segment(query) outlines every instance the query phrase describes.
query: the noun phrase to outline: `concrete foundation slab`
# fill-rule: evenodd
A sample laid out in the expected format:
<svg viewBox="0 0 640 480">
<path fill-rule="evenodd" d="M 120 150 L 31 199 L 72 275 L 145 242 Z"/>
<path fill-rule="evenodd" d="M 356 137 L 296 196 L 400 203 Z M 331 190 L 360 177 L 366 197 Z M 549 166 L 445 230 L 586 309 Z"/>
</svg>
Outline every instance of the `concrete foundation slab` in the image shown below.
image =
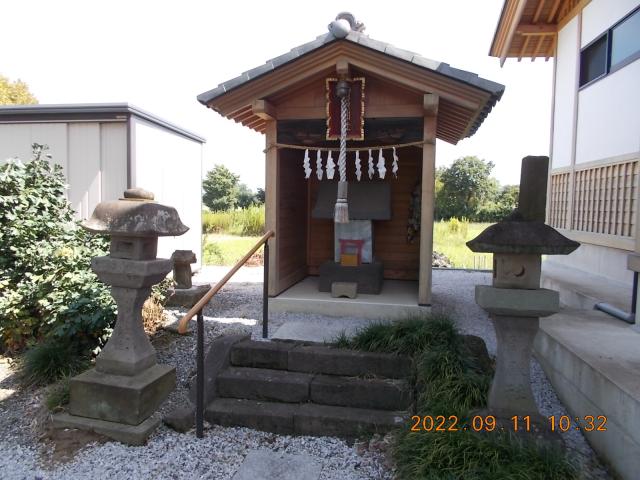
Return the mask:
<svg viewBox="0 0 640 480">
<path fill-rule="evenodd" d="M 409 316 L 427 314 L 431 311 L 430 307 L 418 306 L 418 283 L 413 281 L 385 280 L 380 294 L 359 294 L 356 299 L 340 298 L 332 298 L 330 292 L 318 292 L 318 277 L 307 277 L 276 297 L 269 299 L 269 308 L 272 313 L 290 312 L 295 313 L 315 313 L 329 316 L 344 317 L 355 317 L 375 319 L 401 319 Z"/>
<path fill-rule="evenodd" d="M 155 365 L 137 375 L 127 376 L 108 374 L 92 369 L 72 378 L 70 382 L 70 395 L 69 412 L 75 416 L 86 417 L 131 425 L 138 425 L 153 413 L 175 387 L 176 380 L 175 367 L 164 365 Z"/>
<path fill-rule="evenodd" d="M 270 480 L 274 479 L 285 480 L 314 480 L 318 479 L 322 469 L 322 465 L 315 457 L 304 454 L 298 454 L 296 455 L 264 450 L 258 451 L 250 451 L 234 476 L 232 480 Z"/>
<path fill-rule="evenodd" d="M 151 417 L 137 425 L 131 425 L 72 415 L 68 413 L 59 413 L 52 416 L 52 423 L 54 428 L 72 428 L 89 431 L 101 434 L 125 444 L 132 445 L 144 445 L 151 434 L 160 423 L 160 418 L 156 417 Z"/>
<path fill-rule="evenodd" d="M 299 320 L 288 321 L 278 328 L 272 336 L 273 340 L 292 340 L 310 342 L 325 342 L 329 343 L 334 342 L 337 338 L 343 334 L 349 337 L 355 335 L 357 331 L 373 323 L 373 321 L 364 319 L 363 320 L 353 319 L 345 320 L 337 319 L 315 319 L 312 321 Z"/>
</svg>

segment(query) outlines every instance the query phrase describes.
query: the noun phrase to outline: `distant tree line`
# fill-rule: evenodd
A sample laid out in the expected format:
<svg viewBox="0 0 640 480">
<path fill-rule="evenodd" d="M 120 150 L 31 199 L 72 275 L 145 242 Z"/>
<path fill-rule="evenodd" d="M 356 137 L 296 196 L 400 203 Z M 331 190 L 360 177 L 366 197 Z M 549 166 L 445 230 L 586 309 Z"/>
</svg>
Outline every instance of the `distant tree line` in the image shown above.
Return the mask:
<svg viewBox="0 0 640 480">
<path fill-rule="evenodd" d="M 466 156 L 456 160 L 448 167 L 439 167 L 436 172 L 436 184 L 435 188 L 436 202 L 435 214 L 437 219 L 464 218 L 476 222 L 496 222 L 508 215 L 517 205 L 519 190 L 519 186 L 515 185 L 500 186 L 499 182 L 494 178 L 490 176 L 494 166 L 493 162 L 480 159 L 475 156 Z"/>
<path fill-rule="evenodd" d="M 203 202 L 206 207 L 213 211 L 221 211 L 232 210 L 236 208 L 247 208 L 252 205 L 259 205 L 264 203 L 265 199 L 265 191 L 259 187 L 256 192 L 252 191 L 247 185 L 239 182 L 239 176 L 233 173 L 226 167 L 222 165 L 215 165 L 213 169 L 208 172 L 203 182 Z"/>
</svg>

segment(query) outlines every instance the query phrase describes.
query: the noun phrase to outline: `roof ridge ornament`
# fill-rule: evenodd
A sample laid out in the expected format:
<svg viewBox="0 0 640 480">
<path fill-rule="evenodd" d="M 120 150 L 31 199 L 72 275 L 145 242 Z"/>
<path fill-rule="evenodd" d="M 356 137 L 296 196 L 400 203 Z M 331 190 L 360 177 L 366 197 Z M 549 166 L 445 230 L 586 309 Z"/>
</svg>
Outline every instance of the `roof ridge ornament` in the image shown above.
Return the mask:
<svg viewBox="0 0 640 480">
<path fill-rule="evenodd" d="M 345 38 L 351 31 L 359 32 L 363 32 L 366 27 L 362 22 L 357 22 L 354 15 L 349 12 L 340 12 L 336 17 L 328 26 L 329 32 L 335 37 L 339 39 Z"/>
</svg>

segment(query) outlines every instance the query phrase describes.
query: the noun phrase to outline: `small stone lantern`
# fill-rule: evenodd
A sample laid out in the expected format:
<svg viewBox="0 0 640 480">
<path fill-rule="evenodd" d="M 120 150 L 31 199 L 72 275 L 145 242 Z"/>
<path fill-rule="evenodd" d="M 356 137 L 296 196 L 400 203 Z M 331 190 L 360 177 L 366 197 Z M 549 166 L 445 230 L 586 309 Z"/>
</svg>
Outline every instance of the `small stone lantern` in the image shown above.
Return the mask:
<svg viewBox="0 0 640 480">
<path fill-rule="evenodd" d="M 170 295 L 167 299 L 166 306 L 177 306 L 190 308 L 196 304 L 210 289 L 210 285 L 206 284 L 202 285 L 192 285 L 192 272 L 191 265 L 197 261 L 196 254 L 190 250 L 176 250 L 172 255 L 171 259 L 173 263 L 173 278 L 176 284 L 174 288 L 170 289 Z"/>
<path fill-rule="evenodd" d="M 71 379 L 69 412 L 54 416 L 54 425 L 96 431 L 128 444 L 143 444 L 161 419 L 150 417 L 175 387 L 175 367 L 157 364 L 155 350 L 144 331 L 141 310 L 143 304 L 150 294 L 152 286 L 163 280 L 173 267 L 171 259 L 156 259 L 158 236 L 182 236 L 189 228 L 182 224 L 176 209 L 153 202 L 153 193 L 138 188 L 125 191 L 122 199 L 98 203 L 91 218 L 81 226 L 91 232 L 111 236 L 110 255 L 92 258 L 92 268 L 101 281 L 111 286 L 111 292 L 117 304 L 117 321 L 111 337 L 96 359 L 96 367 Z"/>
<path fill-rule="evenodd" d="M 476 285 L 475 290 L 476 303 L 489 313 L 495 328 L 497 340 L 497 357 L 496 370 L 489 394 L 487 410 L 499 420 L 509 421 L 513 416 L 523 417 L 529 416 L 532 429 L 544 431 L 547 423 L 540 416 L 531 390 L 530 375 L 530 362 L 534 340 L 539 328 L 539 318 L 549 316 L 559 311 L 559 295 L 557 291 L 540 288 L 541 255 L 569 254 L 581 245 L 567 238 L 544 223 L 546 181 L 548 157 L 526 157 L 523 161 L 519 208 L 504 220 L 487 228 L 466 245 L 473 251 L 493 253 L 493 285 Z M 535 181 L 528 181 L 527 172 L 536 172 Z"/>
</svg>

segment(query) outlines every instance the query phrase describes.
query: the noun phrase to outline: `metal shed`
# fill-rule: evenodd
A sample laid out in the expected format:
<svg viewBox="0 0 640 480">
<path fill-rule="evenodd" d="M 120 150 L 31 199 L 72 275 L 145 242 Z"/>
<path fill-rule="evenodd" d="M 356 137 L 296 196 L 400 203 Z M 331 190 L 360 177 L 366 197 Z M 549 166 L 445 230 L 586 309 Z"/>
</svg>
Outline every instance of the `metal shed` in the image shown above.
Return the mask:
<svg viewBox="0 0 640 480">
<path fill-rule="evenodd" d="M 189 249 L 195 251 L 200 262 L 201 256 L 201 191 L 202 145 L 205 139 L 128 103 L 109 104 L 77 104 L 12 106 L 0 107 L 0 162 L 13 156 L 25 160 L 31 157 L 31 144 L 36 143 L 48 145 L 54 162 L 62 166 L 69 185 L 67 196 L 79 219 L 87 219 L 100 201 L 119 198 L 126 188 L 137 186 L 154 192 L 156 201 L 176 207 L 183 222 L 191 229 L 184 236 L 162 238 L 159 243 L 158 256 L 168 258 L 175 249 Z"/>
</svg>

